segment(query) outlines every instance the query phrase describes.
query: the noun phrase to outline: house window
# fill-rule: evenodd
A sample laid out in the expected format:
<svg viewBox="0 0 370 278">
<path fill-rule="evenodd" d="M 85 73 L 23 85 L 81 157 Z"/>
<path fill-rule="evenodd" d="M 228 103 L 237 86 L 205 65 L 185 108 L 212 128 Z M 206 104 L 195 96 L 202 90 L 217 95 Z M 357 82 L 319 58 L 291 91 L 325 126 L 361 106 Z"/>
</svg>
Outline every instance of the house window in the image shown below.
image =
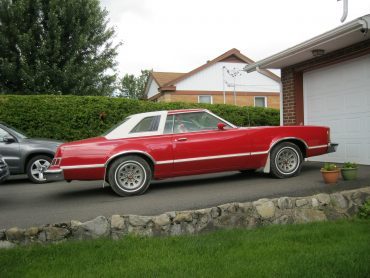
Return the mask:
<svg viewBox="0 0 370 278">
<path fill-rule="evenodd" d="M 198 97 L 198 103 L 206 103 L 211 104 L 213 103 L 213 99 L 212 96 L 206 95 L 201 95 L 199 96 Z"/>
<path fill-rule="evenodd" d="M 258 96 L 254 97 L 254 106 L 257 107 L 267 107 L 267 97 L 263 96 L 259 96 L 257 97 Z"/>
</svg>

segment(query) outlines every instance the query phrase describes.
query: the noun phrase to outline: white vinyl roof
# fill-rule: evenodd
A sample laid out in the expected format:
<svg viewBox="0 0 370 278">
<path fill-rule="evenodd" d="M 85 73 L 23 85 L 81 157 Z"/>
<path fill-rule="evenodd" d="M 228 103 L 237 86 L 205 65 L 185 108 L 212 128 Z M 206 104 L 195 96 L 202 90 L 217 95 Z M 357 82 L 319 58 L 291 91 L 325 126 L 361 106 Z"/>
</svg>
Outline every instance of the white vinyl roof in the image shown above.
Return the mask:
<svg viewBox="0 0 370 278">
<path fill-rule="evenodd" d="M 366 15 L 342 25 L 332 30 L 310 39 L 297 45 L 271 56 L 246 66 L 243 70 L 250 72 L 257 70 L 259 68 L 263 69 L 266 68 L 279 69 L 305 61 L 313 58 L 312 50 L 317 49 L 323 49 L 326 54 L 353 44 L 366 40 L 370 38 L 369 32 L 370 24 L 370 15 Z"/>
</svg>

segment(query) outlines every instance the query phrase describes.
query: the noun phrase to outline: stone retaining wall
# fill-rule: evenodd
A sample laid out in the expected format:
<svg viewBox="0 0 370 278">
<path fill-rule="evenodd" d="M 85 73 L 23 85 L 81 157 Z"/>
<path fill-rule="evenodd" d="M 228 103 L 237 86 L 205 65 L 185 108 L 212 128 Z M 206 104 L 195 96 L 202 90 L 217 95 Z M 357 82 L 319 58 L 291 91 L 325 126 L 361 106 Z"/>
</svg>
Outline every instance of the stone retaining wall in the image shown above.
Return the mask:
<svg viewBox="0 0 370 278">
<path fill-rule="evenodd" d="M 334 220 L 352 217 L 358 212 L 358 207 L 370 199 L 370 186 L 359 189 L 346 191 L 330 194 L 319 194 L 308 197 L 284 197 L 272 199 L 261 199 L 255 202 L 237 203 L 230 203 L 210 208 L 188 211 L 169 212 L 155 216 L 121 215 L 113 215 L 108 219 L 103 216 L 99 216 L 92 220 L 83 223 L 73 220 L 68 223 L 49 224 L 41 227 L 31 227 L 27 229 L 22 229 L 15 227 L 5 230 L 0 230 L 0 248 L 8 248 L 18 245 L 26 245 L 32 243 L 51 243 L 69 240 L 76 240 L 93 239 L 103 237 L 109 237 L 113 239 L 118 239 L 126 235 L 153 236 L 169 236 L 200 233 L 219 229 L 240 228 L 250 229 L 265 225 L 278 224 L 304 223 L 318 221 Z"/>
</svg>

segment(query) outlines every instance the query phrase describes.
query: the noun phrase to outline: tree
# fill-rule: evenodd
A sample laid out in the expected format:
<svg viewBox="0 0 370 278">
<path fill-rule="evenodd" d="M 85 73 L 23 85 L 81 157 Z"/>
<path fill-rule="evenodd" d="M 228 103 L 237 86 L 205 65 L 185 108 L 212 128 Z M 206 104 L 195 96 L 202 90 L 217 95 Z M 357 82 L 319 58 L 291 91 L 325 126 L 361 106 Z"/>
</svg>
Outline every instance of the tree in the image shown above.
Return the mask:
<svg viewBox="0 0 370 278">
<path fill-rule="evenodd" d="M 114 28 L 108 27 L 108 12 L 100 7 L 100 0 L 0 0 L 0 93 L 41 94 L 109 95 L 113 92 L 116 79 L 115 67 L 116 63 L 117 48 L 120 44 L 114 45 L 112 39 L 115 34 Z"/>
<path fill-rule="evenodd" d="M 145 87 L 150 74 L 151 70 L 141 70 L 141 75 L 137 77 L 131 74 L 132 75 L 126 74 L 121 80 L 119 90 L 123 93 L 120 95 L 128 98 L 139 99 L 143 99 L 145 96 Z"/>
</svg>

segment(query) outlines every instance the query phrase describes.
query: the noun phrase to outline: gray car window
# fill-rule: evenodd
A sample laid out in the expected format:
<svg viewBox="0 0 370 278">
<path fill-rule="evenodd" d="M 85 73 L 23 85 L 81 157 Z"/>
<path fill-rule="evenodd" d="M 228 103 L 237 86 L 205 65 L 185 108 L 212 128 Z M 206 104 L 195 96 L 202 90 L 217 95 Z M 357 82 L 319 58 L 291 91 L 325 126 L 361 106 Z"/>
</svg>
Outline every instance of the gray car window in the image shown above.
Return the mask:
<svg viewBox="0 0 370 278">
<path fill-rule="evenodd" d="M 27 137 L 24 133 L 11 126 L 7 124 L 2 123 L 4 126 L 11 130 L 11 133 L 15 136 L 22 139 L 26 139 Z"/>
<path fill-rule="evenodd" d="M 6 131 L 4 129 L 0 128 L 0 142 L 2 142 L 5 140 L 3 139 L 6 135 L 7 136 L 11 135 Z"/>
</svg>

